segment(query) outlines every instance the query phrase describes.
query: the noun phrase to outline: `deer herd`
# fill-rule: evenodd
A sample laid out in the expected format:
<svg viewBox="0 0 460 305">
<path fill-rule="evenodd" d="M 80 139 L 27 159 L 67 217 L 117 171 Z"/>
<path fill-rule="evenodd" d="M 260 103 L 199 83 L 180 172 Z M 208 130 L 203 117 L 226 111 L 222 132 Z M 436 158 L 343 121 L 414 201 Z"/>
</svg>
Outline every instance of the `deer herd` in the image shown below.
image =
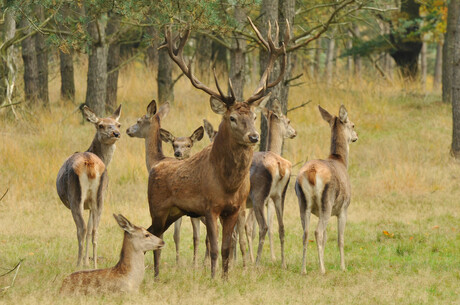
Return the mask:
<svg viewBox="0 0 460 305">
<path fill-rule="evenodd" d="M 266 41 L 249 18 L 251 25 L 261 44 L 269 52 L 267 66 L 254 93 L 244 101 L 237 101 L 229 79 L 229 95 L 224 94 L 214 73 L 217 92 L 201 82 L 192 73 L 190 65 L 186 64 L 182 53 L 191 30 L 185 31 L 184 35 L 173 35 L 170 28 L 166 29 L 164 46 L 172 59 L 195 87 L 209 95 L 211 109 L 222 116 L 217 132 L 207 120 L 188 137 L 177 137 L 160 126 L 171 108 L 167 102 L 159 106 L 154 100 L 148 104 L 146 113 L 125 131 L 129 136 L 144 139 L 146 165 L 148 173 L 148 199 L 151 224 L 147 230 L 134 225 L 121 214 L 113 216 L 124 231 L 120 260 L 115 267 L 97 270 L 97 253 L 98 229 L 108 182 L 107 168 L 114 154 L 115 146 L 121 135 L 119 121 L 122 105 L 109 117 L 100 118 L 85 105 L 82 109 L 84 117 L 96 126 L 96 134 L 87 152 L 73 154 L 64 163 L 59 171 L 56 183 L 58 195 L 65 206 L 70 209 L 77 228 L 78 248 L 77 266 L 89 264 L 88 247 L 91 238 L 94 270 L 75 272 L 64 279 L 60 292 L 76 292 L 85 293 L 104 290 L 119 291 L 136 291 L 144 278 L 144 252 L 154 250 L 154 276 L 159 276 L 163 233 L 174 223 L 175 229 L 176 258 L 178 262 L 181 220 L 184 215 L 191 217 L 194 249 L 193 264 L 197 265 L 197 252 L 200 235 L 200 221 L 206 225 L 206 252 L 211 264 L 211 277 L 215 277 L 218 255 L 218 220 L 222 227 L 221 255 L 223 278 L 227 277 L 231 255 L 238 239 L 243 260 L 243 265 L 247 265 L 246 242 L 249 246 L 249 259 L 254 262 L 253 243 L 257 221 L 259 229 L 259 241 L 255 263 L 260 263 L 265 238 L 268 232 L 272 259 L 275 258 L 272 225 L 276 212 L 281 249 L 281 267 L 286 268 L 284 249 L 285 230 L 283 221 L 284 203 L 292 171 L 292 163 L 281 156 L 283 140 L 295 138 L 296 132 L 282 111 L 280 103 L 275 99 L 270 110 L 264 107 L 270 96 L 268 91 L 282 80 L 286 65 L 286 45 L 289 40 L 289 23 L 281 45 L 276 47 L 269 28 Z M 295 191 L 298 198 L 303 235 L 303 255 L 301 271 L 306 274 L 306 255 L 310 214 L 314 214 L 320 219 L 315 233 L 321 273 L 325 273 L 324 260 L 324 249 L 326 241 L 326 226 L 331 216 L 338 216 L 338 239 L 341 269 L 345 269 L 344 252 L 344 232 L 350 198 L 350 184 L 347 171 L 349 144 L 357 140 L 357 134 L 345 108 L 342 104 L 337 117 L 319 107 L 320 114 L 332 129 L 330 156 L 324 160 L 311 160 L 304 165 L 297 176 Z M 261 112 L 268 121 L 267 144 L 265 151 L 257 152 L 252 151 L 260 137 L 255 127 L 256 111 Z M 202 139 L 205 131 L 212 143 L 193 156 L 190 151 L 194 143 Z M 172 144 L 175 158 L 165 156 L 162 149 L 162 141 Z M 279 75 L 271 78 L 271 74 L 278 58 L 280 62 Z M 84 209 L 89 210 L 89 217 L 86 225 L 83 216 Z M 277 24 L 275 36 L 277 42 L 279 29 Z"/>
</svg>

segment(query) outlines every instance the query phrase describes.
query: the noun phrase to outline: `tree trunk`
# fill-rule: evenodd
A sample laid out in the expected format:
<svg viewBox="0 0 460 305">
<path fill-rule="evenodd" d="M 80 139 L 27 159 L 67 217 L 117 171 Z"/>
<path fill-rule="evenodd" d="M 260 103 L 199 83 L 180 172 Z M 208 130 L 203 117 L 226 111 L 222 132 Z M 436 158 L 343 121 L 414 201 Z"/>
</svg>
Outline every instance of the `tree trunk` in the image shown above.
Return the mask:
<svg viewBox="0 0 460 305">
<path fill-rule="evenodd" d="M 99 116 L 105 116 L 105 106 L 107 87 L 107 45 L 105 39 L 106 18 L 101 17 L 90 21 L 88 24 L 88 32 L 92 41 L 89 57 L 87 78 L 86 105 L 90 108 Z"/>
<path fill-rule="evenodd" d="M 13 44 L 8 48 L 3 50 L 0 56 L 0 106 L 6 104 L 12 104 L 12 98 L 16 77 L 17 67 L 15 59 L 15 48 Z M 7 9 L 4 16 L 3 35 L 3 41 L 5 42 L 13 38 L 16 32 L 16 28 L 15 13 L 13 9 Z M 10 106 L 14 114 L 16 115 L 13 106 Z"/>
<path fill-rule="evenodd" d="M 227 63 L 227 48 L 219 43 L 213 40 L 211 43 L 212 57 L 213 66 L 216 70 L 216 74 L 220 76 L 225 75 L 227 75 L 228 68 Z"/>
<path fill-rule="evenodd" d="M 421 72 L 421 82 L 423 90 L 427 89 L 426 88 L 427 70 L 427 43 L 425 42 L 423 42 L 422 47 L 420 54 Z"/>
<path fill-rule="evenodd" d="M 196 55 L 196 59 L 195 70 L 197 73 L 199 79 L 203 80 L 203 82 L 208 83 L 210 79 L 210 75 L 212 75 L 212 69 L 211 65 L 212 57 L 212 40 L 206 36 L 202 34 L 197 34 Z M 243 23 L 246 21 L 244 20 L 241 22 Z"/>
<path fill-rule="evenodd" d="M 447 27 L 444 39 L 443 51 L 442 58 L 443 58 L 442 65 L 442 98 L 443 102 L 447 103 L 451 103 L 452 99 L 452 88 L 453 66 L 453 56 L 455 40 L 454 35 L 455 28 L 458 17 L 460 13 L 460 1 L 450 1 L 448 6 Z"/>
<path fill-rule="evenodd" d="M 453 45 L 453 60 L 452 95 L 452 104 L 453 126 L 453 130 L 451 152 L 452 155 L 455 159 L 460 160 L 460 17 L 457 15 L 456 21 L 450 42 L 454 42 Z"/>
<path fill-rule="evenodd" d="M 39 86 L 39 93 L 38 95 L 41 102 L 44 107 L 49 109 L 49 104 L 48 81 L 48 53 L 45 41 L 44 34 L 38 33 L 34 35 L 35 39 L 36 50 L 37 58 L 38 72 Z M 44 9 L 42 5 L 36 5 L 36 13 L 37 19 L 41 22 L 45 21 Z"/>
<path fill-rule="evenodd" d="M 106 112 L 111 113 L 116 109 L 117 105 L 117 96 L 118 80 L 119 70 L 117 69 L 120 63 L 120 46 L 118 37 L 116 37 L 120 27 L 121 16 L 117 14 L 113 14 L 110 18 L 107 25 L 106 33 L 107 39 L 111 42 L 109 46 L 108 52 L 107 65 L 107 81 L 106 104 Z"/>
<path fill-rule="evenodd" d="M 279 0 L 279 19 L 278 21 L 280 29 L 280 38 L 284 40 L 284 35 L 286 28 L 286 20 L 288 20 L 290 27 L 290 37 L 293 37 L 294 20 L 295 12 L 295 0 Z M 295 64 L 295 58 L 296 58 L 292 52 L 291 52 L 286 55 L 287 57 L 286 70 L 283 79 L 277 86 L 280 90 L 279 96 L 279 100 L 281 104 L 283 113 L 287 115 L 289 92 L 289 87 L 288 80 L 291 79 L 292 73 L 293 68 Z"/>
<path fill-rule="evenodd" d="M 348 74 L 351 75 L 352 66 L 353 60 L 352 56 L 347 56 L 347 62 L 346 69 Z M 346 44 L 347 51 L 348 49 L 349 51 L 352 47 L 352 35 L 348 30 L 348 35 L 349 39 L 347 39 Z"/>
<path fill-rule="evenodd" d="M 354 73 L 355 77 L 359 79 L 361 77 L 362 63 L 361 56 L 358 54 L 357 54 L 353 56 L 354 64 Z M 353 28 L 353 32 L 355 33 L 357 39 L 359 39 L 361 38 L 359 26 L 356 23 Z"/>
<path fill-rule="evenodd" d="M 440 42 L 437 43 L 436 53 L 435 66 L 434 71 L 433 90 L 438 90 L 441 82 L 442 68 L 442 43 Z"/>
<path fill-rule="evenodd" d="M 149 26 L 145 29 L 147 34 L 150 38 L 150 45 L 147 49 L 147 65 L 152 68 L 157 67 L 158 63 L 158 56 L 159 58 L 158 51 L 159 43 L 158 30 L 153 26 Z"/>
<path fill-rule="evenodd" d="M 314 60 L 313 75 L 317 82 L 319 80 L 320 76 L 320 63 L 322 47 L 321 44 L 322 38 L 318 38 L 315 43 L 315 51 Z"/>
<path fill-rule="evenodd" d="M 278 20 L 278 9 L 279 5 L 278 0 L 263 0 L 261 6 L 260 14 L 261 16 L 261 21 L 258 27 L 262 36 L 266 39 L 268 31 L 268 25 L 269 21 L 273 26 Z M 266 143 L 268 125 L 266 119 L 261 115 L 260 136 L 260 144 L 259 151 L 266 151 L 267 141 Z M 260 77 L 264 73 L 266 66 L 268 62 L 268 54 L 265 49 L 260 48 L 259 53 Z M 279 91 L 274 90 L 278 88 L 276 87 L 271 90 L 272 94 L 269 101 L 267 103 L 267 108 L 270 108 L 272 103 L 273 99 L 279 98 Z M 273 81 L 274 75 L 278 75 L 279 70 L 279 66 L 278 61 L 274 66 L 270 76 L 270 81 Z M 272 30 L 272 37 L 274 40 L 275 31 Z M 274 41 L 275 44 L 279 42 Z"/>
<path fill-rule="evenodd" d="M 167 50 L 164 48 L 159 51 L 158 74 L 157 73 L 158 96 L 160 103 L 169 102 L 173 103 L 174 99 L 173 83 L 172 74 L 172 63 Z"/>
<path fill-rule="evenodd" d="M 21 45 L 22 47 L 22 56 L 24 64 L 24 86 L 25 100 L 31 105 L 35 106 L 39 105 L 39 82 L 38 65 L 35 44 L 35 36 L 30 36 L 22 41 Z M 20 28 L 25 28 L 24 33 L 26 35 L 31 32 L 31 28 L 29 22 L 26 18 L 23 18 L 20 23 Z"/>
<path fill-rule="evenodd" d="M 72 57 L 73 51 L 69 48 L 61 49 L 59 49 L 60 63 L 61 89 L 61 99 L 68 100 L 74 102 L 75 98 L 75 85 L 74 78 L 73 55 Z M 69 4 L 65 3 L 62 7 L 62 12 L 63 18 L 67 18 L 70 13 L 70 9 Z M 61 30 L 66 30 L 64 26 L 60 23 L 59 28 Z"/>
<path fill-rule="evenodd" d="M 243 100 L 243 94 L 245 78 L 245 59 L 246 41 L 245 37 L 240 35 L 236 34 L 234 39 L 232 41 L 232 48 L 230 51 L 230 77 L 236 98 L 239 101 Z M 238 24 L 243 25 L 246 19 L 246 15 L 244 11 L 241 6 L 235 4 L 234 11 L 234 16 L 235 20 Z M 230 87 L 229 90 L 230 93 Z"/>
<path fill-rule="evenodd" d="M 328 44 L 326 56 L 325 71 L 326 80 L 326 84 L 329 88 L 332 85 L 333 73 L 334 49 L 335 51 L 335 39 L 333 38 L 329 38 L 328 40 Z"/>
</svg>

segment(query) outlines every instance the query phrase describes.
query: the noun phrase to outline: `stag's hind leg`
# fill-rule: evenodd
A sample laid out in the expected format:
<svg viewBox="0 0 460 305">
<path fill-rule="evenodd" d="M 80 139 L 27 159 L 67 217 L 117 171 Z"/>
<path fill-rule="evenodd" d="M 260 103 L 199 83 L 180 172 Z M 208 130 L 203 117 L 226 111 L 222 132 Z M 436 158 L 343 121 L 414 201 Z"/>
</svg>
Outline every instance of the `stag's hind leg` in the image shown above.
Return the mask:
<svg viewBox="0 0 460 305">
<path fill-rule="evenodd" d="M 179 218 L 174 224 L 174 236 L 173 234 L 176 251 L 176 264 L 179 264 L 180 254 L 179 255 L 180 249 L 180 233 L 182 221 L 182 218 Z"/>
</svg>

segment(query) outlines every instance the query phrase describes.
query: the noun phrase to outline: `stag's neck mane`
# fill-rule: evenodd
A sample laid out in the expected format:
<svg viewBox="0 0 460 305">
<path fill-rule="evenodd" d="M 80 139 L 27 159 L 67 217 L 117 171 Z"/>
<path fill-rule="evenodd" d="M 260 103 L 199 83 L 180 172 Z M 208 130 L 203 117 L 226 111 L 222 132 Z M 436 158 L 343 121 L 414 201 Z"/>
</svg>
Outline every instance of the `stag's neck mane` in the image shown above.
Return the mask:
<svg viewBox="0 0 460 305">
<path fill-rule="evenodd" d="M 113 144 L 109 144 L 109 145 L 101 143 L 98 138 L 98 135 L 96 134 L 90 146 L 87 150 L 87 152 L 90 152 L 95 154 L 96 155 L 102 160 L 106 167 L 110 164 L 112 158 L 116 147 L 114 142 Z"/>
<path fill-rule="evenodd" d="M 249 169 L 252 161 L 253 147 L 240 144 L 236 142 L 231 133 L 229 125 L 224 119 L 221 123 L 217 134 L 215 137 L 210 154 L 210 159 L 222 182 L 227 192 L 233 192 L 238 190 L 238 189 L 249 176 Z"/>
<path fill-rule="evenodd" d="M 162 149 L 162 141 L 160 137 L 160 119 L 158 116 L 154 116 L 151 123 L 150 130 L 147 137 L 145 139 L 145 145 L 146 165 L 148 171 L 157 163 L 165 158 Z"/>
<path fill-rule="evenodd" d="M 348 158 L 349 146 L 345 137 L 342 127 L 339 123 L 339 119 L 335 117 L 335 120 L 331 129 L 331 139 L 330 154 L 329 159 L 337 160 L 341 162 L 348 168 Z"/>
</svg>

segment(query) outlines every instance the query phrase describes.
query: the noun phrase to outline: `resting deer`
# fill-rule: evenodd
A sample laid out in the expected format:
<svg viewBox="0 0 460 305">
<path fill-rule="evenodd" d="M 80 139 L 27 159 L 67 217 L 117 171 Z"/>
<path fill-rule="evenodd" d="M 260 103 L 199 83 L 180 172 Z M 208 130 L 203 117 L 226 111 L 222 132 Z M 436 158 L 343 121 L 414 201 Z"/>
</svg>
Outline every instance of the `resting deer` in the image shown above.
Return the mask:
<svg viewBox="0 0 460 305">
<path fill-rule="evenodd" d="M 117 215 L 113 214 L 118 224 L 124 231 L 123 243 L 118 263 L 113 268 L 82 271 L 73 273 L 64 279 L 60 292 L 63 293 L 81 293 L 85 294 L 93 292 L 130 292 L 137 291 L 144 277 L 144 252 L 161 248 L 165 245 L 161 239 L 153 235 L 143 228 L 134 225 L 121 214 Z"/>
<path fill-rule="evenodd" d="M 84 259 L 84 264 L 88 265 L 89 261 L 88 254 L 89 240 L 92 239 L 94 268 L 97 268 L 97 252 L 98 228 L 103 206 L 104 194 L 108 185 L 107 168 L 111 160 L 116 147 L 115 144 L 121 135 L 119 129 L 121 125 L 118 121 L 121 113 L 121 104 L 117 109 L 110 117 L 104 118 L 98 118 L 87 106 L 83 106 L 82 110 L 86 119 L 95 125 L 96 129 L 96 134 L 90 146 L 86 152 L 79 152 L 75 153 L 67 159 L 59 170 L 56 182 L 57 191 L 60 198 L 64 205 L 70 209 L 77 228 L 78 248 L 78 252 L 77 267 L 81 264 L 82 259 L 83 245 L 86 236 L 86 249 Z M 84 209 L 89 209 L 88 225 L 86 226 L 83 216 Z"/>
<path fill-rule="evenodd" d="M 161 140 L 165 141 L 174 138 L 168 131 L 160 128 L 161 122 L 169 112 L 170 107 L 168 103 L 163 104 L 156 113 L 157 107 L 156 103 L 154 100 L 147 106 L 147 113 L 137 120 L 136 124 L 129 127 L 126 132 L 130 137 L 145 138 L 145 153 L 147 169 L 149 173 L 151 167 L 164 157 L 162 151 Z M 182 140 L 177 142 L 174 141 L 182 156 L 189 156 L 191 148 L 192 147 L 187 145 L 193 145 L 193 142 L 201 139 L 203 135 L 203 130 L 201 126 L 189 138 L 185 139 L 185 137 L 177 138 Z M 191 219 L 193 229 L 194 251 L 194 255 L 193 260 L 195 266 L 197 261 L 196 260 L 199 242 L 200 220 L 192 218 Z M 179 253 L 180 233 L 181 219 L 176 221 L 175 227 L 174 238 L 176 246 L 176 262 L 179 262 Z"/>
<path fill-rule="evenodd" d="M 308 231 L 311 212 L 319 218 L 318 224 L 315 233 L 321 273 L 325 274 L 324 259 L 324 250 L 327 238 L 326 227 L 331 216 L 337 216 L 338 222 L 338 245 L 340 253 L 340 268 L 345 271 L 344 244 L 344 233 L 347 217 L 347 209 L 350 203 L 351 193 L 351 188 L 348 173 L 347 174 L 348 163 L 349 143 L 357 141 L 358 137 L 354 129 L 354 124 L 349 120 L 346 108 L 342 105 L 340 108 L 338 117 L 334 116 L 319 106 L 319 110 L 323 119 L 328 122 L 331 128 L 331 144 L 329 157 L 325 160 L 312 160 L 308 162 L 301 168 L 297 178 L 295 188 L 300 209 L 300 216 L 303 229 L 303 244 L 302 273 L 306 274 L 306 254 L 308 242 Z"/>
<path fill-rule="evenodd" d="M 177 49 L 172 38 L 171 30 L 167 29 L 165 34 L 168 53 L 173 60 L 190 80 L 192 85 L 210 95 L 211 109 L 216 113 L 222 115 L 222 120 L 213 143 L 198 153 L 185 160 L 161 161 L 150 170 L 148 189 L 148 196 L 152 225 L 148 230 L 159 237 L 174 222 L 183 215 L 194 216 L 205 216 L 206 220 L 207 233 L 210 241 L 211 265 L 211 277 L 215 276 L 216 265 L 218 253 L 217 244 L 217 219 L 220 215 L 223 227 L 222 240 L 222 261 L 223 277 L 227 277 L 232 232 L 241 209 L 244 213 L 246 199 L 250 190 L 249 172 L 253 151 L 253 146 L 260 140 L 254 124 L 255 116 L 251 108 L 259 104 L 268 89 L 280 82 L 285 69 L 286 61 L 284 44 L 280 47 L 276 48 L 268 31 L 269 42 L 265 41 L 255 26 L 250 22 L 262 43 L 269 51 L 269 58 L 267 67 L 254 94 L 243 102 L 236 101 L 235 94 L 229 81 L 231 96 L 226 96 L 220 88 L 215 75 L 217 92 L 203 84 L 192 74 L 190 66 L 186 65 L 183 56 L 183 50 L 190 32 L 189 28 L 185 33 L 184 37 L 179 36 L 179 43 Z M 274 82 L 269 83 L 269 77 L 276 60 L 279 56 L 283 57 L 280 74 Z M 159 275 L 160 250 L 155 250 L 155 275 Z M 289 35 L 287 30 L 285 42 L 289 41 Z"/>
</svg>

